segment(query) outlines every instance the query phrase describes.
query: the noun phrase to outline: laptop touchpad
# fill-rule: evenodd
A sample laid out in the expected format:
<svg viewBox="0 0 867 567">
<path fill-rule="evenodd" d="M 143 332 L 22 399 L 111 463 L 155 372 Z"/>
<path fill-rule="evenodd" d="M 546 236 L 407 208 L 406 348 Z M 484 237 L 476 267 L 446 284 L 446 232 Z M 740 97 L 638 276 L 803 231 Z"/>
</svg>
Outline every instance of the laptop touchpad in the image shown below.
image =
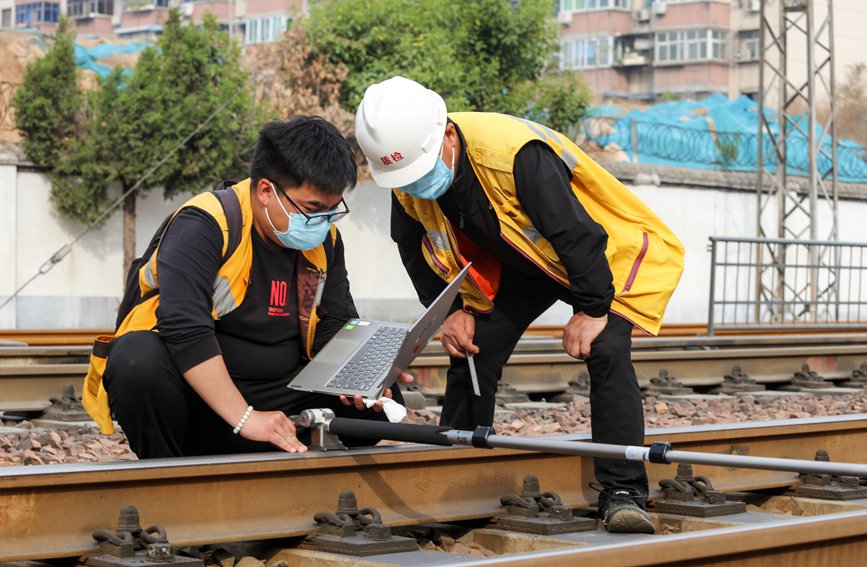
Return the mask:
<svg viewBox="0 0 867 567">
<path fill-rule="evenodd" d="M 328 362 L 340 362 L 340 361 L 348 358 L 359 348 L 360 344 L 356 341 L 334 338 L 323 348 L 322 355 L 324 355 L 316 358 L 324 359 L 326 354 Z"/>
</svg>

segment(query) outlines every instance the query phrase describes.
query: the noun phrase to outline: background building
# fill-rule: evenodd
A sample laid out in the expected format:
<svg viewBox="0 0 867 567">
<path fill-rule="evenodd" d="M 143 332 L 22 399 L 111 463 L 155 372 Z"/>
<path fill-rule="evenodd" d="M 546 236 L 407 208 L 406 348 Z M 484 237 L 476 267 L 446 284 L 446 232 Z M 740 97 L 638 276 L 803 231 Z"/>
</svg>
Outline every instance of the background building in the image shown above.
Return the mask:
<svg viewBox="0 0 867 567">
<path fill-rule="evenodd" d="M 15 4 L 14 0 L 0 0 L 0 29 L 7 29 L 14 28 L 15 24 L 14 14 L 15 12 Z"/>
<path fill-rule="evenodd" d="M 759 69 L 760 13 L 762 1 L 775 4 L 779 0 L 559 0 L 557 19 L 561 26 L 560 69 L 583 71 L 592 90 L 597 97 L 648 100 L 679 96 L 693 98 L 719 92 L 731 98 L 741 95 L 755 97 L 759 90 Z M 863 49 L 863 34 L 859 28 L 867 16 L 867 4 L 861 0 L 834 0 L 835 64 L 838 84 L 845 79 L 847 66 L 866 60 Z M 806 69 L 806 48 L 799 45 L 789 45 L 789 70 Z M 817 2 L 817 11 L 824 10 L 828 2 Z"/>
<path fill-rule="evenodd" d="M 671 95 L 700 96 L 718 92 L 733 97 L 743 94 L 754 97 L 758 92 L 759 26 L 760 0 L 560 0 L 558 18 L 561 28 L 560 68 L 583 71 L 593 91 L 601 96 L 647 100 Z"/>
<path fill-rule="evenodd" d="M 307 10 L 308 4 L 305 0 L 20 0 L 0 0 L 0 29 L 26 28 L 53 34 L 61 14 L 67 14 L 74 24 L 76 33 L 80 35 L 117 36 L 135 39 L 151 39 L 161 33 L 170 8 L 178 8 L 185 20 L 193 24 L 199 24 L 206 13 L 211 12 L 220 24 L 244 45 L 277 41 L 291 20 Z"/>
</svg>

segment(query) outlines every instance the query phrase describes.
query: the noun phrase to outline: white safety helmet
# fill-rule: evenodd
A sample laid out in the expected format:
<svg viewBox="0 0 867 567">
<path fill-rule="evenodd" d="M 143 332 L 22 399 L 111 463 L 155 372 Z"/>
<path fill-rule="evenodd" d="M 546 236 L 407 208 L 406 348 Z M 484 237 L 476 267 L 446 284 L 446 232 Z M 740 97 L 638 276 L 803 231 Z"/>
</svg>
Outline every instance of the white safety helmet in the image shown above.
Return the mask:
<svg viewBox="0 0 867 567">
<path fill-rule="evenodd" d="M 416 82 L 400 76 L 396 76 L 367 88 L 356 114 L 355 132 L 358 142 L 367 159 L 374 181 L 382 187 L 397 188 L 406 186 L 418 180 L 433 169 L 439 156 L 447 122 L 446 102 L 439 95 Z"/>
</svg>

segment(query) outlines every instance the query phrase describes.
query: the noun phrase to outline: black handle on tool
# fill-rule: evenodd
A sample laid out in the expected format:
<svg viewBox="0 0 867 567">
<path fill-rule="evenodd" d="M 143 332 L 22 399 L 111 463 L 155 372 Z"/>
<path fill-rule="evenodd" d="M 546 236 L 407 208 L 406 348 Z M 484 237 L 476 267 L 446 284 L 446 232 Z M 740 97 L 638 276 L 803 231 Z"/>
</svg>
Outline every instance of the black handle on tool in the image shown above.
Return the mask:
<svg viewBox="0 0 867 567">
<path fill-rule="evenodd" d="M 385 421 L 343 418 L 335 417 L 328 422 L 328 429 L 331 433 L 371 439 L 386 439 L 398 441 L 446 446 L 451 446 L 452 444 L 443 433 L 452 430 L 452 427 L 443 426 L 421 425 L 406 423 L 393 423 Z"/>
</svg>

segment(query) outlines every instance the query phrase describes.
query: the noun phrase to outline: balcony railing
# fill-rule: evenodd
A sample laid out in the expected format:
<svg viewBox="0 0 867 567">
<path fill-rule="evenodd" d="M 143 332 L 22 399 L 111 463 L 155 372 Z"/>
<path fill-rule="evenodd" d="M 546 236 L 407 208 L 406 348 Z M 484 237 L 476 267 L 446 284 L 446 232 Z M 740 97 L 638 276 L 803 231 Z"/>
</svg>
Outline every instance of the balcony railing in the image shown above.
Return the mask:
<svg viewBox="0 0 867 567">
<path fill-rule="evenodd" d="M 646 54 L 635 52 L 627 52 L 615 60 L 615 65 L 620 67 L 641 66 L 648 65 L 651 61 L 650 57 Z"/>
<path fill-rule="evenodd" d="M 96 16 L 110 16 L 114 14 L 114 0 L 69 0 L 67 6 L 67 15 L 71 18 L 75 19 L 86 18 L 90 18 Z"/>
<path fill-rule="evenodd" d="M 169 8 L 169 0 L 124 0 L 123 7 L 123 12 L 131 12 L 152 10 L 156 8 Z"/>
</svg>

